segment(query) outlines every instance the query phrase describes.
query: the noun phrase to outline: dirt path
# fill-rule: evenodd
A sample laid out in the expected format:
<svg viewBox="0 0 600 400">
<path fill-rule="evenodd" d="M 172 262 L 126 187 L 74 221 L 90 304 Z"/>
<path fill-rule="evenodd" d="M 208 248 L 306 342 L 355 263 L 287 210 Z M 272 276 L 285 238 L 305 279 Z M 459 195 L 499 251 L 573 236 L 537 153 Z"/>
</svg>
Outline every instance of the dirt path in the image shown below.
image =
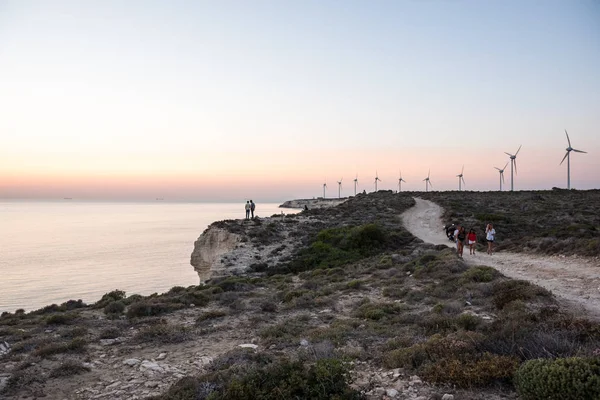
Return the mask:
<svg viewBox="0 0 600 400">
<path fill-rule="evenodd" d="M 505 275 L 517 279 L 528 280 L 551 291 L 556 295 L 564 299 L 576 310 L 582 311 L 588 317 L 600 320 L 600 266 L 598 260 L 583 257 L 545 256 L 517 253 L 501 252 L 488 255 L 484 252 L 479 252 L 475 255 L 469 255 L 467 247 L 464 254 L 464 261 L 471 265 L 485 265 L 493 267 Z M 443 211 L 441 207 L 430 201 L 415 197 L 416 205 L 402 214 L 402 220 L 406 228 L 415 236 L 429 243 L 454 246 L 446 237 L 441 218 Z"/>
</svg>

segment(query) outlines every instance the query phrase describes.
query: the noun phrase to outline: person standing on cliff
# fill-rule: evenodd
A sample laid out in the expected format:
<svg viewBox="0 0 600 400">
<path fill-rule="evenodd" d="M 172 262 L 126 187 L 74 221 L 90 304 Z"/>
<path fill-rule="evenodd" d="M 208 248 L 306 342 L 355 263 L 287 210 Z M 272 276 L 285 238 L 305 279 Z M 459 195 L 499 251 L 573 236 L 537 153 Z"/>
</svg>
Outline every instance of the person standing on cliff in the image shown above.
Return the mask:
<svg viewBox="0 0 600 400">
<path fill-rule="evenodd" d="M 245 205 L 245 209 L 246 219 L 249 219 L 250 211 L 251 205 L 250 207 L 250 203 L 248 200 L 247 203 Z"/>
<path fill-rule="evenodd" d="M 252 201 L 254 200 L 250 200 L 250 208 L 252 219 L 254 219 L 254 215 L 255 207 L 256 207 L 254 202 Z"/>
</svg>

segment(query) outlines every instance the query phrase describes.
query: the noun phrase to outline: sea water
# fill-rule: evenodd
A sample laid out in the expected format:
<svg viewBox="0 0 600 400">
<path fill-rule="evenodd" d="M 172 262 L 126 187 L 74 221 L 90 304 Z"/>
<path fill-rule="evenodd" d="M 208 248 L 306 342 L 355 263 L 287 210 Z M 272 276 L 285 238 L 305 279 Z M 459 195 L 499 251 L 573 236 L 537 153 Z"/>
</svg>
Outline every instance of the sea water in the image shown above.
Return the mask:
<svg viewBox="0 0 600 400">
<path fill-rule="evenodd" d="M 142 203 L 64 201 L 0 201 L 0 312 L 7 311 L 13 312 L 17 309 L 34 310 L 50 304 L 80 299 L 87 303 L 95 302 L 105 293 L 116 289 L 123 290 L 129 295 L 135 293 L 145 295 L 164 292 L 175 286 L 198 285 L 199 279 L 189 262 L 195 240 L 215 220 L 245 218 L 244 203 L 174 203 L 161 201 Z M 278 208 L 278 204 L 257 203 L 256 215 L 262 217 L 298 211 Z"/>
</svg>

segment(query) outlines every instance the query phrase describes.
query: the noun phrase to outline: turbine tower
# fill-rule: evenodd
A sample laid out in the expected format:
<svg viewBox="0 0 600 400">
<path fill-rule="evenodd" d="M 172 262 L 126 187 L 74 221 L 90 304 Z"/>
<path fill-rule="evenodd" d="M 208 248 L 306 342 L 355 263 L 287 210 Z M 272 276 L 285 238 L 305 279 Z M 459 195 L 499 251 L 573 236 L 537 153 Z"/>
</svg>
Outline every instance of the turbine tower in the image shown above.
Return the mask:
<svg viewBox="0 0 600 400">
<path fill-rule="evenodd" d="M 426 192 L 428 192 L 428 190 L 429 186 L 433 187 L 432 186 L 430 179 L 430 171 L 429 169 L 428 175 L 423 181 L 427 182 L 426 183 Z"/>
<path fill-rule="evenodd" d="M 326 190 L 327 186 L 326 182 L 324 183 L 323 184 L 323 199 L 327 198 L 326 197 Z"/>
<path fill-rule="evenodd" d="M 464 180 L 463 174 L 464 172 L 464 164 L 461 171 L 461 172 L 458 176 L 457 174 L 459 186 L 459 191 L 463 190 L 462 189 L 461 184 L 461 180 L 463 184 L 466 184 Z"/>
<path fill-rule="evenodd" d="M 565 132 L 568 142 L 568 146 L 566 149 L 566 153 L 562 160 L 560 164 L 562 164 L 566 157 L 567 161 L 568 170 L 567 177 L 567 189 L 571 189 L 570 184 L 570 152 L 573 151 L 580 153 L 585 153 L 587 152 L 583 151 L 572 148 L 568 134 L 565 128 Z"/>
<path fill-rule="evenodd" d="M 493 167 L 498 170 L 500 175 L 500 191 L 502 191 L 502 185 L 504 181 L 504 171 L 508 164 L 508 161 L 502 169 L 501 169 L 497 167 Z"/>
<path fill-rule="evenodd" d="M 516 172 L 517 174 L 516 157 L 517 155 L 520 150 L 521 146 L 520 144 L 519 148 L 515 154 L 513 155 L 507 152 L 504 153 L 508 155 L 509 155 L 510 159 L 511 167 L 511 191 L 515 190 L 514 189 L 514 182 L 513 169 L 515 174 Z"/>
<path fill-rule="evenodd" d="M 354 183 L 354 196 L 356 196 L 356 191 L 358 179 L 357 178 L 357 173 L 356 176 L 354 180 L 353 179 Z"/>
<path fill-rule="evenodd" d="M 376 170 L 376 176 L 374 181 L 375 185 L 375 192 L 377 192 L 377 182 L 380 181 L 381 181 L 378 177 L 378 173 Z"/>
<path fill-rule="evenodd" d="M 397 191 L 401 192 L 401 183 L 404 182 L 406 183 L 406 181 L 402 178 L 401 171 L 399 171 L 398 188 L 400 189 Z"/>
<path fill-rule="evenodd" d="M 341 198 L 341 190 L 343 177 L 339 180 L 341 181 L 337 181 L 338 185 L 338 198 Z"/>
</svg>

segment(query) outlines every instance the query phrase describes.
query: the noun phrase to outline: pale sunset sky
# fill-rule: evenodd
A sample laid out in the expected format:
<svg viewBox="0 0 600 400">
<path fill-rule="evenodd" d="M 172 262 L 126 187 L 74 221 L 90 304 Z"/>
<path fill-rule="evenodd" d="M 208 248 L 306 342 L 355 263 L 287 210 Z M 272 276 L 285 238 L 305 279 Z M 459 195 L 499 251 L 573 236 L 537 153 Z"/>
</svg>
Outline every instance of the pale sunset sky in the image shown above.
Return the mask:
<svg viewBox="0 0 600 400">
<path fill-rule="evenodd" d="M 336 181 L 343 177 L 342 197 L 353 194 L 353 180 L 358 174 L 359 190 L 373 191 L 376 171 L 381 179 L 378 189 L 397 189 L 399 169 L 404 179 L 403 190 L 422 190 L 429 169 L 434 190 L 456 190 L 462 165 L 467 190 L 498 190 L 498 170 L 522 144 L 517 160 L 516 190 L 567 187 L 567 164 L 559 165 L 567 147 L 566 128 L 574 148 L 589 152 L 571 154 L 571 185 L 578 189 L 600 188 L 600 0 L 526 0 L 262 1 L 118 1 L 0 0 L 0 199 L 72 197 L 78 199 L 228 201 L 276 201 L 323 196 L 322 183 L 328 182 L 327 197 L 338 197 Z M 510 165 L 505 172 L 507 189 L 510 185 Z"/>
</svg>

